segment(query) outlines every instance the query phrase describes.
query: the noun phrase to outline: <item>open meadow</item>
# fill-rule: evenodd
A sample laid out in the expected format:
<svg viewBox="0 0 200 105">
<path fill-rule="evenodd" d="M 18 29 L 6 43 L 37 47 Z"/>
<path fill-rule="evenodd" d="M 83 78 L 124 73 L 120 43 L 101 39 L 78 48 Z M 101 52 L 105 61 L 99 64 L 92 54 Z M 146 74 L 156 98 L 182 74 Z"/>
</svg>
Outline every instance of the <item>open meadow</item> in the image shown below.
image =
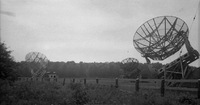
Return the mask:
<svg viewBox="0 0 200 105">
<path fill-rule="evenodd" d="M 21 80 L 11 84 L 10 86 L 6 81 L 1 81 L 1 97 L 0 99 L 1 105 L 58 105 L 100 105 L 156 105 L 200 105 L 200 100 L 196 96 L 195 92 L 170 91 L 166 91 L 165 96 L 161 98 L 160 90 L 152 89 L 142 89 L 138 92 L 136 92 L 134 87 L 134 83 L 129 86 L 122 86 L 122 83 L 126 84 L 127 80 L 121 81 L 119 79 L 119 86 L 117 89 L 115 86 L 115 79 L 103 79 L 99 80 L 97 85 L 96 79 L 88 79 L 86 84 L 84 84 L 84 79 L 76 79 L 73 84 L 73 79 L 65 79 L 64 84 L 63 83 L 63 79 L 59 79 L 56 81 L 39 81 L 41 80 L 36 81 L 32 80 L 27 81 Z"/>
</svg>

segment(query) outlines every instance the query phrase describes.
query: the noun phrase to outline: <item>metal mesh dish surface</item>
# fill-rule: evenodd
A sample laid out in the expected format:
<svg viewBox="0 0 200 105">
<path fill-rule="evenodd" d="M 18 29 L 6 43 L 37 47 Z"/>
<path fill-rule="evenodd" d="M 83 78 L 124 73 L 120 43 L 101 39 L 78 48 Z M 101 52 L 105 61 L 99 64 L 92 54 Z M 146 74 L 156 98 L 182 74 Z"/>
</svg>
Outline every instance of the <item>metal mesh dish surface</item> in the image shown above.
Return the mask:
<svg viewBox="0 0 200 105">
<path fill-rule="evenodd" d="M 33 69 L 37 69 L 46 68 L 48 63 L 48 61 L 47 57 L 43 54 L 39 52 L 31 52 L 27 54 L 25 58 L 26 62 L 28 62 L 31 68 Z"/>
<path fill-rule="evenodd" d="M 139 51 L 143 57 L 148 57 L 152 59 L 153 60 L 163 60 L 174 54 L 178 51 L 180 50 L 184 43 L 183 35 L 187 35 L 188 37 L 189 31 L 187 24 L 184 21 L 177 17 L 171 16 L 161 16 L 149 20 L 147 21 L 139 27 L 134 35 L 133 40 L 133 44 L 137 51 Z"/>
<path fill-rule="evenodd" d="M 139 66 L 139 61 L 137 59 L 133 58 L 127 58 L 121 61 L 122 65 L 121 66 L 124 70 L 125 68 L 129 70 L 135 70 L 133 69 L 137 68 L 138 64 Z"/>
</svg>

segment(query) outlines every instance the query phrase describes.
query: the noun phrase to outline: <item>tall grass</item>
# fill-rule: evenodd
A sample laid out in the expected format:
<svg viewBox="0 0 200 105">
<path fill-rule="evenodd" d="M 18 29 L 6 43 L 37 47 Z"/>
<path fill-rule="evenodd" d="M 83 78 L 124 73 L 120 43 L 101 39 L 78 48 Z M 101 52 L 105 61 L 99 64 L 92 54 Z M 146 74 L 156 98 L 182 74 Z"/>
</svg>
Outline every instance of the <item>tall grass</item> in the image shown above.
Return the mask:
<svg viewBox="0 0 200 105">
<path fill-rule="evenodd" d="M 85 85 L 78 83 L 71 83 L 64 86 L 58 83 L 50 82 L 29 81 L 23 82 L 17 82 L 11 85 L 8 82 L 4 81 L 0 81 L 0 104 L 3 105 L 89 105 L 100 104 L 105 105 L 103 104 L 120 105 L 198 105 L 200 104 L 199 100 L 194 97 L 189 93 L 184 93 L 170 92 L 166 93 L 165 97 L 161 97 L 159 93 L 159 92 L 152 90 L 143 90 L 139 92 L 131 93 L 124 91 L 114 87 L 115 86 L 99 85 L 89 84 Z"/>
</svg>

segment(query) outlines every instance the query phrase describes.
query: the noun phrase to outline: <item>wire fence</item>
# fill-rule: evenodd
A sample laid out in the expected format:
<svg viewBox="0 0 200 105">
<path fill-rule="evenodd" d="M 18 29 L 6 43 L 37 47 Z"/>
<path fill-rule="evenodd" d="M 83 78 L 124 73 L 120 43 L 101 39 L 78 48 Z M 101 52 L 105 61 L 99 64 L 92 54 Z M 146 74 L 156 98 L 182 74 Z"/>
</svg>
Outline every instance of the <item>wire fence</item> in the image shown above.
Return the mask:
<svg viewBox="0 0 200 105">
<path fill-rule="evenodd" d="M 167 80 L 161 79 L 138 79 L 140 78 L 134 79 L 110 78 L 35 78 L 21 77 L 17 80 L 22 81 L 33 81 L 52 82 L 56 82 L 62 84 L 63 86 L 72 83 L 81 83 L 85 85 L 88 84 L 95 84 L 112 86 L 128 92 L 138 92 L 142 89 L 153 89 L 160 90 L 160 93 L 162 97 L 164 97 L 167 90 L 176 91 L 186 91 L 193 92 L 197 93 L 197 98 L 200 99 L 200 79 L 186 80 L 171 80 L 165 79 Z M 173 84 L 174 85 L 169 85 L 169 84 Z"/>
</svg>

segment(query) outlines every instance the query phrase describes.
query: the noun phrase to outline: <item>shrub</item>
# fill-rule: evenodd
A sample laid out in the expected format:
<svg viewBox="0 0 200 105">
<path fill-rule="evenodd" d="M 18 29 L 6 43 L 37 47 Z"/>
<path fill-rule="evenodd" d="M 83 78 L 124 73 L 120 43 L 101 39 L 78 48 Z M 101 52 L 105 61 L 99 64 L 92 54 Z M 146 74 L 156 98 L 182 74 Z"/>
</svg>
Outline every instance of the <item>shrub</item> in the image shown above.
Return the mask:
<svg viewBox="0 0 200 105">
<path fill-rule="evenodd" d="M 11 54 L 11 51 L 9 51 L 5 44 L 1 42 L 0 43 L 0 79 L 5 80 L 9 80 L 13 81 L 17 79 L 17 75 L 15 70 L 16 68 L 16 63 L 13 58 L 10 54 Z"/>
<path fill-rule="evenodd" d="M 12 85 L 13 86 L 9 85 L 8 81 L 4 81 L 0 80 L 1 89 L 0 92 L 1 97 L 0 98 L 0 105 L 8 104 L 9 105 L 64 105 L 85 105 L 102 104 L 117 105 L 115 104 L 122 105 L 183 105 L 197 105 L 200 103 L 198 99 L 197 99 L 189 93 L 184 94 L 186 93 L 170 92 L 166 92 L 165 97 L 161 97 L 159 92 L 154 90 L 143 89 L 142 88 L 140 92 L 131 93 L 120 89 L 121 88 L 115 88 L 113 85 L 112 87 L 107 85 L 96 85 L 89 84 L 85 85 L 78 83 L 71 83 L 67 85 L 63 86 L 61 84 L 53 82 L 46 82 L 32 81 L 20 82 L 16 82 Z"/>
<path fill-rule="evenodd" d="M 87 103 L 88 103 L 89 99 L 88 95 L 87 94 L 86 89 L 81 85 L 83 84 L 77 83 L 70 83 L 69 88 L 72 90 L 71 97 L 69 97 L 70 99 L 68 101 L 69 104 L 78 105 L 83 105 Z"/>
</svg>

